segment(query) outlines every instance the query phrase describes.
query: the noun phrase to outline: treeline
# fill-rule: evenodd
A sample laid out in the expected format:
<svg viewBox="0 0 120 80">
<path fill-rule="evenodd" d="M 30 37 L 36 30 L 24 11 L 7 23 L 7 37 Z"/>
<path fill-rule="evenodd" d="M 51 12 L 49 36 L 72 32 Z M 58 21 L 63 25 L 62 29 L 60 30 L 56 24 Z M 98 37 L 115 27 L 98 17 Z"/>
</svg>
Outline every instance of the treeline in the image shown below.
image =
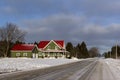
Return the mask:
<svg viewBox="0 0 120 80">
<path fill-rule="evenodd" d="M 95 57 L 99 57 L 100 55 L 98 48 L 94 47 L 93 47 L 88 50 L 85 42 L 84 41 L 80 44 L 79 42 L 76 46 L 72 46 L 74 45 L 70 42 L 69 41 L 66 45 L 66 50 L 69 51 L 70 56 L 68 57 L 70 58 L 74 57 L 79 59 L 82 58 L 88 58 L 92 57 L 90 58 Z"/>
<path fill-rule="evenodd" d="M 111 49 L 111 51 L 106 52 L 102 55 L 106 57 L 104 58 L 116 58 L 117 55 L 117 58 L 120 58 L 120 46 L 118 44 L 117 46 L 113 46 Z M 116 53 L 117 53 L 117 54 L 116 55 Z"/>
</svg>

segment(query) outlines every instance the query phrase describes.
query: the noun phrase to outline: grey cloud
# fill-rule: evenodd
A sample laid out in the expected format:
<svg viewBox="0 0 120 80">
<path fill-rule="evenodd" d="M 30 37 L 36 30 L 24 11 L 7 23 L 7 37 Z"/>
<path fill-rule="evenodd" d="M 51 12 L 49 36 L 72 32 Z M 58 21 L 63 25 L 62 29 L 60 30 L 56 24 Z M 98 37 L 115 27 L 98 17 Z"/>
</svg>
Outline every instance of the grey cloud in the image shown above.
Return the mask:
<svg viewBox="0 0 120 80">
<path fill-rule="evenodd" d="M 5 7 L 0 7 L 0 13 L 1 15 L 5 15 L 6 17 L 7 15 L 9 16 L 9 15 L 13 15 L 16 12 L 16 9 L 12 7 L 9 6 L 5 6 Z M 10 14 L 8 15 L 8 14 Z"/>
<path fill-rule="evenodd" d="M 100 26 L 98 27 L 102 29 L 93 29 L 96 27 L 92 26 L 91 29 L 90 28 L 88 34 L 85 35 L 87 36 L 82 38 L 85 38 L 83 39 L 89 41 L 90 46 L 91 45 L 93 45 L 104 46 L 102 45 L 107 46 L 113 46 L 115 43 L 117 39 L 119 42 L 120 38 L 119 36 L 120 32 L 120 25 L 119 24 L 117 25 L 112 25 L 106 26 L 102 27 L 104 26 Z M 85 33 L 86 32 L 83 32 L 83 36 Z"/>
<path fill-rule="evenodd" d="M 51 0 L 4 0 L 3 3 L 7 5 L 3 6 L 2 5 L 2 9 L 6 9 L 3 7 L 9 6 L 9 7 L 14 9 L 17 11 L 13 11 L 13 14 L 17 14 L 19 16 L 24 16 L 28 15 L 26 16 L 31 15 L 46 15 L 55 13 L 62 12 L 62 7 L 63 9 L 62 4 L 62 2 L 61 1 Z M 2 10 L 5 12 L 2 12 L 3 14 L 8 12 L 5 11 L 7 10 Z M 9 13 L 6 15 L 11 15 Z"/>
<path fill-rule="evenodd" d="M 119 12 L 120 6 L 120 1 L 118 0 L 76 0 L 76 3 L 73 5 L 77 6 L 74 8 L 77 8 L 81 10 L 86 14 L 90 16 L 105 16 L 103 17 L 107 16 L 111 15 L 109 16 L 113 15 L 116 16 L 116 14 L 119 15 L 120 11 Z M 76 4 L 78 5 L 75 5 Z"/>
<path fill-rule="evenodd" d="M 119 16 L 120 12 L 120 1 L 118 0 L 3 0 L 5 1 L 1 1 L 12 9 L 14 9 L 12 13 L 17 15 L 18 17 L 31 15 L 31 16 L 36 15 L 43 16 L 47 15 L 58 14 L 62 13 L 69 14 L 84 15 L 91 18 L 95 17 L 96 18 L 95 21 L 98 18 L 102 18 L 106 17 L 109 18 L 109 17 L 114 18 L 112 17 L 117 18 Z M 2 10 L 5 12 L 2 12 L 3 14 L 8 12 L 6 10 Z M 5 9 L 3 5 L 2 7 L 4 9 Z M 103 20 L 105 19 L 101 19 Z M 9 13 L 8 14 L 9 16 Z"/>
<path fill-rule="evenodd" d="M 64 39 L 68 40 L 72 37 L 71 35 L 72 33 L 73 35 L 72 30 L 74 30 L 74 28 L 77 28 L 75 27 L 80 25 L 80 23 L 84 23 L 85 21 L 85 19 L 83 17 L 79 18 L 76 16 L 70 15 L 72 16 L 68 15 L 65 15 L 62 14 L 58 15 L 50 16 L 50 17 L 39 20 L 24 20 L 23 24 L 27 24 L 24 26 L 29 27 L 28 32 L 34 33 L 38 33 L 40 36 L 45 37 L 44 34 L 49 36 L 46 36 L 51 39 L 51 38 L 55 39 L 54 38 L 58 39 L 62 38 L 60 39 Z"/>
<path fill-rule="evenodd" d="M 32 40 L 34 41 L 38 40 L 57 39 L 63 39 L 67 42 L 70 41 L 74 43 L 75 44 L 80 43 L 78 42 L 84 41 L 90 46 L 97 46 L 101 47 L 102 46 L 106 47 L 107 46 L 111 46 L 115 43 L 116 39 L 119 40 L 120 40 L 119 33 L 120 35 L 120 24 L 112 24 L 104 26 L 100 25 L 92 24 L 88 22 L 87 21 L 85 17 L 81 16 L 65 15 L 62 14 L 54 16 L 47 17 L 43 19 L 37 20 L 26 20 L 25 19 L 24 24 L 26 24 L 26 27 L 30 27 L 28 28 L 28 32 L 30 32 L 30 34 L 28 34 L 29 39 L 27 40 L 31 40 L 31 36 L 33 37 Z M 36 37 L 37 36 L 39 37 Z"/>
</svg>

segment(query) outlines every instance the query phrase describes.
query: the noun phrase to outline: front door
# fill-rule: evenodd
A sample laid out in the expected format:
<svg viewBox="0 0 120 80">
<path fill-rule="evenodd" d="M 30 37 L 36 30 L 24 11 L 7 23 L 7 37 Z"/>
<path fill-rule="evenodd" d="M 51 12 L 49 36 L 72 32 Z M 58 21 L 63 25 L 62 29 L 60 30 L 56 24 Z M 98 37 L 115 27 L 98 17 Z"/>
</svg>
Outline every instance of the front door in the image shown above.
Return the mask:
<svg viewBox="0 0 120 80">
<path fill-rule="evenodd" d="M 37 53 L 33 53 L 32 57 L 34 58 L 38 58 L 38 54 Z"/>
</svg>

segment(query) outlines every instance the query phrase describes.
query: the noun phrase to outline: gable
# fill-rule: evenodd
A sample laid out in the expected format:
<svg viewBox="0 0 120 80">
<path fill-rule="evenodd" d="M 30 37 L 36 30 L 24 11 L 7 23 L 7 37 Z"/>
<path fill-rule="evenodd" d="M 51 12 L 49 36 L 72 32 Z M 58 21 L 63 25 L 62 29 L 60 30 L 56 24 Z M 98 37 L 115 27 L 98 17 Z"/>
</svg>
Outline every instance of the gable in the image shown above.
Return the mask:
<svg viewBox="0 0 120 80">
<path fill-rule="evenodd" d="M 37 46 L 35 46 L 32 51 L 32 53 L 38 53 L 38 49 Z"/>
<path fill-rule="evenodd" d="M 56 45 L 58 49 L 59 48 L 62 49 L 60 48 L 64 49 L 65 48 L 64 41 L 65 40 L 52 40 L 50 41 L 40 41 L 40 44 L 39 42 L 38 46 L 39 49 L 43 49 L 48 48 L 47 46 L 49 45 L 54 46 L 54 49 Z M 51 48 L 53 48 L 52 46 Z"/>
<path fill-rule="evenodd" d="M 62 48 L 58 46 L 55 42 L 51 41 L 44 49 L 60 49 Z"/>
</svg>

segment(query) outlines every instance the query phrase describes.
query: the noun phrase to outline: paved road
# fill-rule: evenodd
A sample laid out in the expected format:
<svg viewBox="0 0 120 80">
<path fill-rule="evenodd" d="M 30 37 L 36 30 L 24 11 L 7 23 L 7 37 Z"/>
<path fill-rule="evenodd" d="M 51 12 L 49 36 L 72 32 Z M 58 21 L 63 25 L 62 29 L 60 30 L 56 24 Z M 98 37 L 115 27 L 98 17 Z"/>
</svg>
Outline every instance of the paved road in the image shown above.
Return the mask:
<svg viewBox="0 0 120 80">
<path fill-rule="evenodd" d="M 76 77 L 77 74 L 77 78 L 79 76 L 78 73 L 79 75 L 79 71 L 81 76 L 82 74 L 80 73 L 84 73 L 85 72 L 87 68 L 89 69 L 89 67 L 88 67 L 85 66 L 91 65 L 95 65 L 97 61 L 96 59 L 89 59 L 91 60 L 86 60 L 77 62 L 70 64 L 60 66 L 56 67 L 49 68 L 37 70 L 34 70 L 25 72 L 21 72 L 7 75 L 1 76 L 0 75 L 0 80 L 68 80 L 66 79 L 71 80 L 75 80 L 74 77 Z M 74 75 L 75 74 L 76 72 L 76 75 Z M 72 76 L 73 74 L 73 77 L 70 76 Z"/>
<path fill-rule="evenodd" d="M 69 64 L 59 66 L 55 67 L 48 68 L 35 70 L 23 72 L 15 73 L 7 75 L 4 75 L 0 76 L 0 80 L 115 80 L 114 76 L 113 76 L 108 67 L 105 63 L 102 63 L 104 62 L 97 59 L 88 59 L 90 60 L 85 60 Z M 112 76 L 110 77 L 108 79 L 108 76 Z M 104 67 L 105 66 L 107 67 Z"/>
<path fill-rule="evenodd" d="M 116 76 L 117 75 L 114 75 L 111 71 L 109 67 L 104 61 L 105 60 L 100 59 L 102 60 L 99 60 L 98 64 L 96 66 L 89 74 L 86 78 L 86 80 L 118 80 Z"/>
</svg>

